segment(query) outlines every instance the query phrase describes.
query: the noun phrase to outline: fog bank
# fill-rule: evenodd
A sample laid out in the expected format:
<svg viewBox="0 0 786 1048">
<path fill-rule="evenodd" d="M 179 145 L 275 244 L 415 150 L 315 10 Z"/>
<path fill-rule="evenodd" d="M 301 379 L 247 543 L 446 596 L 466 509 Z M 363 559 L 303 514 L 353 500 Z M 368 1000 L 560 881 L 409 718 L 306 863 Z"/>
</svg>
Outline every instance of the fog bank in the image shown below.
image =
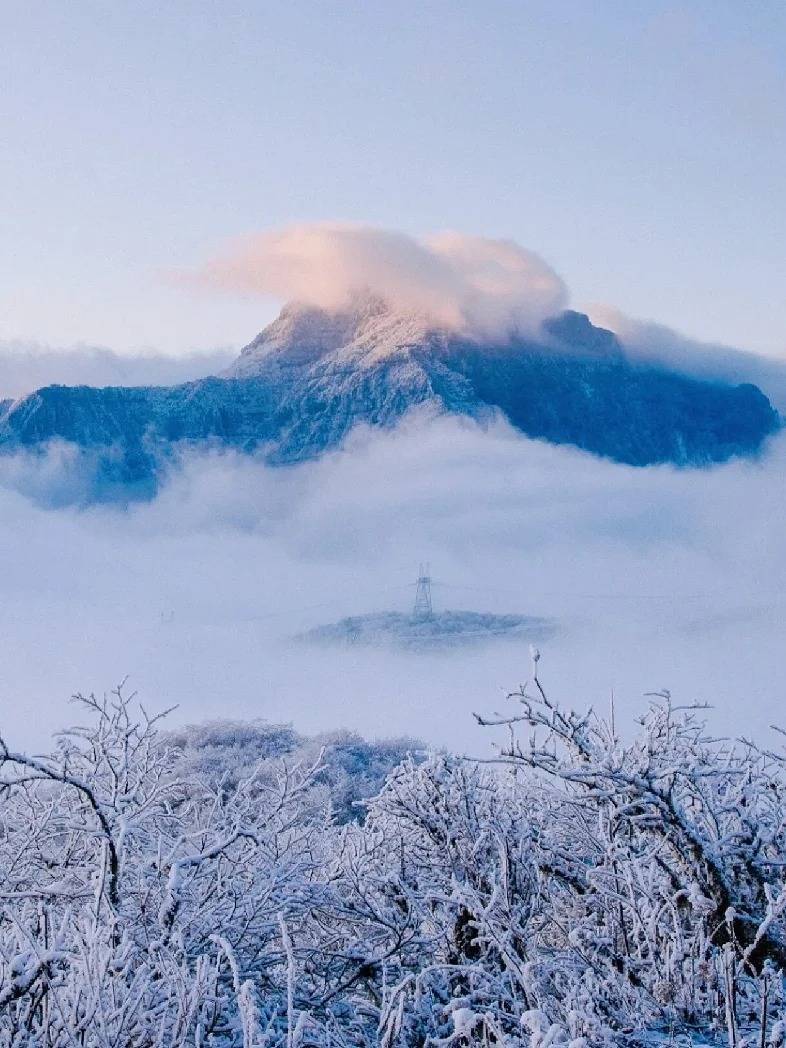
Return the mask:
<svg viewBox="0 0 786 1048">
<path fill-rule="evenodd" d="M 643 692 L 667 686 L 683 701 L 709 701 L 717 706 L 715 725 L 731 731 L 762 732 L 779 714 L 786 681 L 781 659 L 786 573 L 786 493 L 782 484 L 786 442 L 778 437 L 760 462 L 735 462 L 709 471 L 625 468 L 574 451 L 525 440 L 501 422 L 484 433 L 468 420 L 412 420 L 395 433 L 357 431 L 346 450 L 295 468 L 268 468 L 255 459 L 224 453 L 187 458 L 153 502 L 130 509 L 48 510 L 33 505 L 17 488 L 36 482 L 41 492 L 64 480 L 57 461 L 29 461 L 1 472 L 0 541 L 7 552 L 2 575 L 3 688 L 0 715 L 5 733 L 31 746 L 71 716 L 65 700 L 73 691 L 106 690 L 127 674 L 150 709 L 178 703 L 177 721 L 220 716 L 292 721 L 304 732 L 347 726 L 373 736 L 408 733 L 461 749 L 486 748 L 489 738 L 472 724 L 471 710 L 494 710 L 529 672 L 526 646 L 508 642 L 446 655 L 304 647 L 291 637 L 307 627 L 366 611 L 410 608 L 418 562 L 431 563 L 436 607 L 553 616 L 561 631 L 543 650 L 543 677 L 563 700 L 606 706 L 613 688 L 619 717 L 630 719 L 643 708 Z"/>
<path fill-rule="evenodd" d="M 46 385 L 55 384 L 100 386 L 115 385 L 167 385 L 181 383 L 213 374 L 227 367 L 237 354 L 233 349 L 219 349 L 176 356 L 158 353 L 122 354 L 107 348 L 81 345 L 66 347 L 53 347 L 42 344 L 18 341 L 0 341 L 0 398 L 17 398 Z"/>
</svg>

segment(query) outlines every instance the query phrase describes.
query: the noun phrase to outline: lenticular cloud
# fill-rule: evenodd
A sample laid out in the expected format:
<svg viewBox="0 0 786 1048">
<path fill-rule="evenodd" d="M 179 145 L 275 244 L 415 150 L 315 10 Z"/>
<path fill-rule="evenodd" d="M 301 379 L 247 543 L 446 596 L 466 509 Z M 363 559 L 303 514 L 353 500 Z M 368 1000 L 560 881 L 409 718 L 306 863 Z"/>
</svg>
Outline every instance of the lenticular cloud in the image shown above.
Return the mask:
<svg viewBox="0 0 786 1048">
<path fill-rule="evenodd" d="M 371 292 L 402 311 L 424 314 L 438 324 L 473 335 L 503 336 L 514 331 L 535 331 L 543 320 L 564 308 L 568 294 L 560 277 L 537 255 L 508 240 L 495 240 L 447 232 L 421 241 L 402 233 L 349 224 L 328 223 L 292 226 L 282 230 L 251 235 L 234 243 L 225 253 L 208 263 L 198 276 L 201 283 L 226 291 L 300 301 L 332 310 L 346 306 L 356 294 Z"/>
</svg>

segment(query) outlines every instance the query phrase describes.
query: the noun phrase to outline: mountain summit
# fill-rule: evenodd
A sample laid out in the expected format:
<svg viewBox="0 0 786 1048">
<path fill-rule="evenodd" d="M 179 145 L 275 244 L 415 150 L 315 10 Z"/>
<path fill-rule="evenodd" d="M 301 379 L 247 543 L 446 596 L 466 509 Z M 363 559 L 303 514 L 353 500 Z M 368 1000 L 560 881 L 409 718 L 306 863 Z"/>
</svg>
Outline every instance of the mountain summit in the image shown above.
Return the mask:
<svg viewBox="0 0 786 1048">
<path fill-rule="evenodd" d="M 433 338 L 444 342 L 449 336 L 424 314 L 406 313 L 390 308 L 383 299 L 373 295 L 356 296 L 345 309 L 333 311 L 297 303 L 284 307 L 277 319 L 270 324 L 242 351 L 240 356 L 225 374 L 235 378 L 253 377 L 265 371 L 267 359 L 274 355 L 281 361 L 306 363 L 331 355 L 337 360 L 367 365 L 423 345 Z"/>
<path fill-rule="evenodd" d="M 357 423 L 392 428 L 413 407 L 426 406 L 438 413 L 459 413 L 483 421 L 499 413 L 526 436 L 569 445 L 636 467 L 663 462 L 688 467 L 720 462 L 737 455 L 753 455 L 780 423 L 766 396 L 757 387 L 701 380 L 661 367 L 630 361 L 612 332 L 594 326 L 584 314 L 567 311 L 545 322 L 538 335 L 481 341 L 437 327 L 424 316 L 397 312 L 380 299 L 365 295 L 338 312 L 291 304 L 245 348 L 231 368 L 221 375 L 170 387 L 45 387 L 20 400 L 0 402 L 0 452 L 43 447 L 55 440 L 72 444 L 94 465 L 98 498 L 118 490 L 153 493 L 160 469 L 177 447 L 215 445 L 260 452 L 272 463 L 290 463 L 312 458 L 338 445 Z"/>
</svg>

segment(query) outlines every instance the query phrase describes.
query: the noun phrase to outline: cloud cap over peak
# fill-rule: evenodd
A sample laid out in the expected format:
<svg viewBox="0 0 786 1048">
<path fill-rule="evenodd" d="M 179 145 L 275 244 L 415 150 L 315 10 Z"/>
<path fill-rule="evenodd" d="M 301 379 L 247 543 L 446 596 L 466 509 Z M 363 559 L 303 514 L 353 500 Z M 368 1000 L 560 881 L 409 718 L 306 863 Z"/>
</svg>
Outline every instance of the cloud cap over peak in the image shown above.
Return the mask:
<svg viewBox="0 0 786 1048">
<path fill-rule="evenodd" d="M 562 280 L 540 257 L 509 240 L 498 240 L 448 232 L 421 239 L 398 232 L 361 225 L 338 223 L 297 224 L 277 231 L 257 233 L 237 240 L 196 274 L 199 283 L 222 291 L 302 302 L 331 310 L 343 309 L 360 293 L 371 292 L 402 312 L 423 314 L 436 324 L 470 335 L 490 337 L 536 331 L 543 320 L 561 311 L 567 303 L 567 290 Z"/>
</svg>

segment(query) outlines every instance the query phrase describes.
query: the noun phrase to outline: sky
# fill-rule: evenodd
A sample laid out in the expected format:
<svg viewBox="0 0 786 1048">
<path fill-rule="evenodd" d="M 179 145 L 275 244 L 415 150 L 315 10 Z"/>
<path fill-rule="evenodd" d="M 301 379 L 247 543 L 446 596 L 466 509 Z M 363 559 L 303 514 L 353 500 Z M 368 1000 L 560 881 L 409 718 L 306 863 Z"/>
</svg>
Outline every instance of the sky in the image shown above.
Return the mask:
<svg viewBox="0 0 786 1048">
<path fill-rule="evenodd" d="M 510 238 L 544 258 L 568 285 L 574 307 L 609 306 L 631 316 L 656 320 L 696 338 L 786 357 L 786 250 L 786 8 L 781 2 L 587 3 L 574 0 L 367 3 L 255 2 L 50 2 L 3 0 L 0 17 L 0 340 L 68 348 L 83 342 L 123 353 L 216 351 L 242 346 L 275 313 L 276 301 L 242 294 L 216 294 L 177 279 L 185 271 L 204 265 L 236 237 L 317 221 L 360 222 L 421 237 L 448 230 L 471 236 Z"/>
</svg>

